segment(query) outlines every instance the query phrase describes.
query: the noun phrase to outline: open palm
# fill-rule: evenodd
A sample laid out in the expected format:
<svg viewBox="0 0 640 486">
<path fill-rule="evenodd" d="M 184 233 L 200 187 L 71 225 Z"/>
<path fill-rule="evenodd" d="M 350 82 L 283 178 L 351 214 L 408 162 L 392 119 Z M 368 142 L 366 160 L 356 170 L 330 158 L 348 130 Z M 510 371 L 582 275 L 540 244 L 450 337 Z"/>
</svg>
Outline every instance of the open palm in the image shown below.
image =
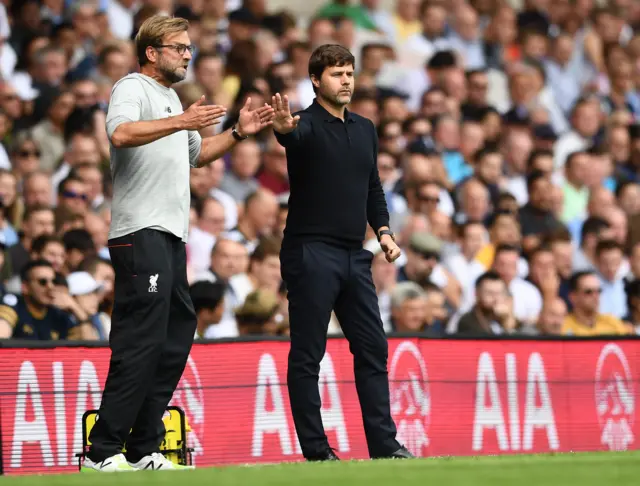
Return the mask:
<svg viewBox="0 0 640 486">
<path fill-rule="evenodd" d="M 237 128 L 242 136 L 254 135 L 273 123 L 274 109 L 267 104 L 254 110 L 250 109 L 251 98 L 249 96 L 239 113 L 238 124 Z"/>
<path fill-rule="evenodd" d="M 293 117 L 291 114 L 288 98 L 285 94 L 283 98 L 278 92 L 276 95 L 272 97 L 272 105 L 275 111 L 275 117 L 273 121 L 273 126 L 276 131 L 280 133 L 288 133 L 294 130 L 297 126 L 300 119 L 299 115 Z"/>
</svg>

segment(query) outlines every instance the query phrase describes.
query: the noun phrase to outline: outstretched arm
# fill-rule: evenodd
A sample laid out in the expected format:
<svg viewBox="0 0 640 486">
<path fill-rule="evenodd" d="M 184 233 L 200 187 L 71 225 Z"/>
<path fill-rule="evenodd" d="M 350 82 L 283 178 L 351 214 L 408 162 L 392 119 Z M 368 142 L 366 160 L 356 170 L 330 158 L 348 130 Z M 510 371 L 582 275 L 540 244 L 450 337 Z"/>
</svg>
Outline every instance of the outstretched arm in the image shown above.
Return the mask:
<svg viewBox="0 0 640 486">
<path fill-rule="evenodd" d="M 238 122 L 236 125 L 237 132 L 242 137 L 252 136 L 273 123 L 274 111 L 272 107 L 267 104 L 254 110 L 249 109 L 251 101 L 251 97 L 248 97 L 244 106 L 240 112 Z M 238 142 L 232 135 L 232 129 L 229 129 L 222 133 L 203 139 L 197 163 L 197 167 L 202 167 L 218 159 Z"/>
</svg>

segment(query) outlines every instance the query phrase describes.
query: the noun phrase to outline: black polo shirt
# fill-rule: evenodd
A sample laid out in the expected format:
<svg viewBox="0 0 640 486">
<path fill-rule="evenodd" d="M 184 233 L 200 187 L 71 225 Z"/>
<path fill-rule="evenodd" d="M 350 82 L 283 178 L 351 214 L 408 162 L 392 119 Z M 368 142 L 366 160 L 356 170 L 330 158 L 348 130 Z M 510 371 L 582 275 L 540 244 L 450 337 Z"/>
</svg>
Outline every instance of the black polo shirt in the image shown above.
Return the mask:
<svg viewBox="0 0 640 486">
<path fill-rule="evenodd" d="M 361 247 L 365 236 L 367 221 L 376 232 L 381 227 L 389 225 L 389 216 L 383 189 L 379 177 L 377 165 L 378 140 L 374 124 L 368 119 L 345 110 L 345 122 L 332 115 L 315 100 L 310 107 L 294 114 L 301 117 L 296 129 L 285 135 L 275 132 L 276 139 L 286 148 L 287 162 L 290 185 L 289 207 L 283 245 L 301 241 L 320 240 L 354 248 Z"/>
</svg>

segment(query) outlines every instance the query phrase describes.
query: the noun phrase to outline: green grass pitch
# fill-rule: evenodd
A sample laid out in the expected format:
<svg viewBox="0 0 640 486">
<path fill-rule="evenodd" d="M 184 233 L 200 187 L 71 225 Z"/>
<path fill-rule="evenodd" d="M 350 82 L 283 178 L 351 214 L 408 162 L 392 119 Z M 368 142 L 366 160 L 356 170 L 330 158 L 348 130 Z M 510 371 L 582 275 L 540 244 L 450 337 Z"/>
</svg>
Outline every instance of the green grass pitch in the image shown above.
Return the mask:
<svg viewBox="0 0 640 486">
<path fill-rule="evenodd" d="M 618 453 L 594 453 L 455 458 L 439 458 L 406 460 L 344 461 L 337 463 L 298 463 L 271 465 L 204 468 L 191 471 L 167 471 L 106 474 L 73 474 L 41 476 L 5 477 L 0 482 L 7 486 L 203 486 L 281 486 L 285 485 L 308 486 L 350 486 L 356 484 L 370 486 L 423 486 L 428 485 L 451 486 L 594 486 L 613 485 L 617 486 L 638 485 L 640 480 L 640 452 L 622 452 Z"/>
</svg>

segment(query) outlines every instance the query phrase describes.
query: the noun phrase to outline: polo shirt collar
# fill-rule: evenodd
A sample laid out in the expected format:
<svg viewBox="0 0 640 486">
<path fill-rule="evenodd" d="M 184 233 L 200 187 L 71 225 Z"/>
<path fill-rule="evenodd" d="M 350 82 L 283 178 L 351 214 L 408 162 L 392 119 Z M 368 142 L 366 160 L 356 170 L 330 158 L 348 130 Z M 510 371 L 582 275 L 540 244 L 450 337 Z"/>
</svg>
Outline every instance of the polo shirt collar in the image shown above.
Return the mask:
<svg viewBox="0 0 640 486">
<path fill-rule="evenodd" d="M 331 123 L 337 121 L 343 122 L 342 120 L 328 112 L 317 100 L 315 97 L 312 104 L 309 108 L 313 115 L 315 115 L 319 117 L 325 121 Z M 355 119 L 349 110 L 345 109 L 345 122 L 350 123 L 355 123 Z"/>
</svg>

